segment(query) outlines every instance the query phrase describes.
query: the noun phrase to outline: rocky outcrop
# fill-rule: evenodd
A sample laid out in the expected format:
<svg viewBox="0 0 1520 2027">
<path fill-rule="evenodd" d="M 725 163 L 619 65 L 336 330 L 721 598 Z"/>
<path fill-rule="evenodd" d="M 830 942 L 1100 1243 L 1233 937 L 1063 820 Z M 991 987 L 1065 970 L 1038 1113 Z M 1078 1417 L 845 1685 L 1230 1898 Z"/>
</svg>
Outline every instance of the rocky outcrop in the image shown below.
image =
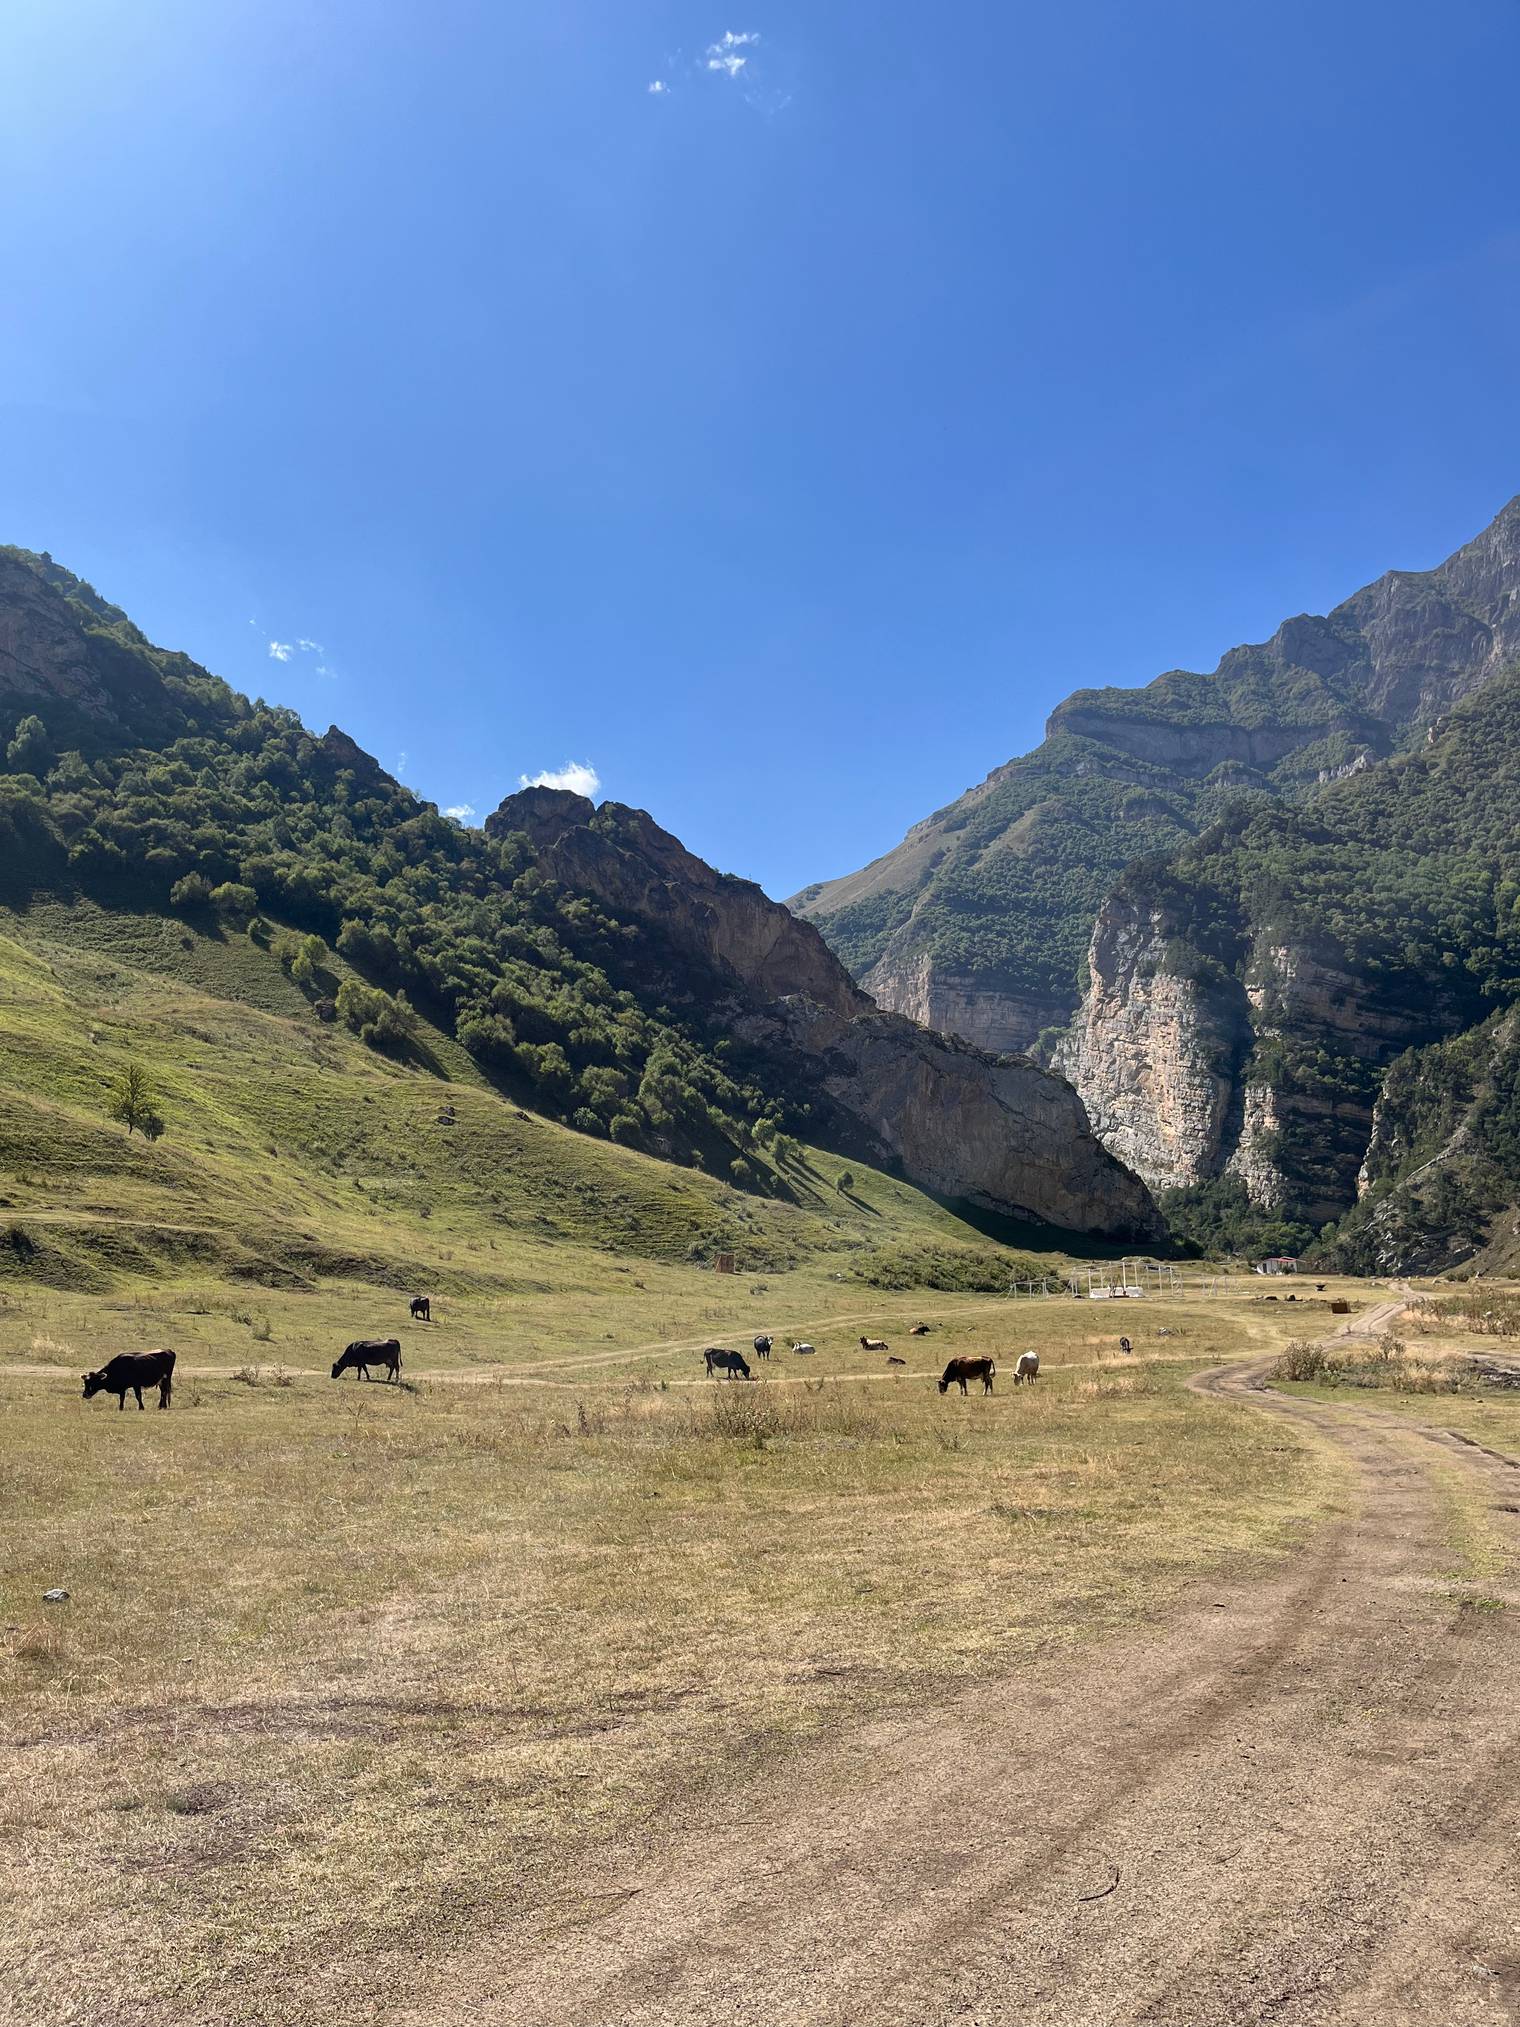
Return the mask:
<svg viewBox="0 0 1520 2027">
<path fill-rule="evenodd" d="M 596 896 L 616 917 L 637 919 L 658 929 L 672 943 L 733 974 L 747 988 L 767 998 L 795 992 L 848 1017 L 872 1009 L 872 1000 L 853 983 L 815 928 L 768 898 L 756 884 L 716 872 L 642 811 L 610 802 L 599 807 L 571 792 L 531 787 L 507 798 L 485 822 L 488 835 L 525 834 L 533 844 L 541 870 L 567 887 Z"/>
<path fill-rule="evenodd" d="M 226 686 L 179 655 L 152 648 L 124 615 L 47 557 L 0 546 L 0 750 L 23 715 L 40 716 L 55 751 L 78 749 L 89 755 L 131 743 L 158 744 L 230 721 L 247 710 L 246 703 Z"/>
<path fill-rule="evenodd" d="M 819 1117 L 836 1114 L 849 1139 L 923 1188 L 1007 1216 L 1124 1240 L 1159 1241 L 1164 1231 L 1144 1185 L 1100 1145 L 1070 1084 L 1023 1059 L 1002 1060 L 875 1009 L 814 930 L 747 882 L 718 874 L 640 811 L 542 788 L 511 795 L 486 822 L 489 835 L 526 837 L 542 873 L 576 892 L 592 896 L 614 916 L 646 925 L 670 951 L 705 970 L 714 967 L 733 984 L 727 1014 L 734 1036 L 800 1064 L 817 1096 Z"/>
<path fill-rule="evenodd" d="M 875 1014 L 848 1020 L 801 999 L 789 999 L 738 1024 L 747 1040 L 784 1040 L 818 1061 L 826 1094 L 863 1126 L 881 1153 L 908 1178 L 937 1194 L 1005 1215 L 1140 1243 L 1157 1243 L 1165 1231 L 1144 1186 L 1099 1143 L 1071 1086 L 1023 1058 L 992 1059 L 967 1045 L 956 1045 L 897 1016 Z"/>
<path fill-rule="evenodd" d="M 1027 1053 L 1044 1030 L 1065 1021 L 1072 1010 L 1069 996 L 1021 990 L 1017 979 L 957 970 L 936 963 L 926 952 L 919 951 L 900 958 L 891 949 L 865 976 L 864 983 L 874 1000 L 881 1006 L 946 1035 L 956 1035 L 993 1054 Z"/>
<path fill-rule="evenodd" d="M 1240 1180 L 1251 1206 L 1318 1225 L 1341 1216 L 1355 1200 L 1358 1170 L 1373 1127 L 1373 1106 L 1383 1070 L 1401 1052 L 1455 1025 L 1461 1016 L 1437 988 L 1416 1003 L 1397 993 L 1380 993 L 1325 939 L 1291 942 L 1251 936 L 1248 924 L 1235 924 L 1230 947 L 1205 952 L 1169 910 L 1126 891 L 1104 904 L 1090 947 L 1091 987 L 1055 1061 L 1072 1080 L 1103 1143 L 1156 1190 L 1191 1187 L 1227 1174 Z"/>
<path fill-rule="evenodd" d="M 1089 954 L 1092 984 L 1077 1020 L 1057 1051 L 1056 1066 L 1071 1078 L 1104 1145 L 1157 1190 L 1190 1186 L 1217 1174 L 1238 1129 L 1237 1071 L 1250 1041 L 1246 1002 L 1236 982 L 1198 964 L 1180 968 L 1178 926 L 1162 911 L 1115 900 L 1100 915 Z"/>
</svg>

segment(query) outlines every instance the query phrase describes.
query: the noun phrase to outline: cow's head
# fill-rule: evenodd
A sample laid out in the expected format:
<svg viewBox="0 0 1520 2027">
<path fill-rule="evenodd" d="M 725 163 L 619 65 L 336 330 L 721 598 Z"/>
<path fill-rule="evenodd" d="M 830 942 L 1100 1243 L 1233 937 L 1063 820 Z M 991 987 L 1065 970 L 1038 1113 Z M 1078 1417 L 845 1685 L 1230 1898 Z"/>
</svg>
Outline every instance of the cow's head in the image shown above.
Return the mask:
<svg viewBox="0 0 1520 2027">
<path fill-rule="evenodd" d="M 83 1398 L 87 1400 L 106 1386 L 106 1374 L 104 1370 L 83 1373 Z"/>
<path fill-rule="evenodd" d="M 335 1380 L 339 1378 L 344 1368 L 344 1361 L 341 1359 L 334 1363 L 331 1369 L 331 1378 Z"/>
<path fill-rule="evenodd" d="M 948 1378 L 941 1378 L 938 1382 L 938 1390 L 942 1395 L 947 1393 L 950 1382 Z"/>
</svg>

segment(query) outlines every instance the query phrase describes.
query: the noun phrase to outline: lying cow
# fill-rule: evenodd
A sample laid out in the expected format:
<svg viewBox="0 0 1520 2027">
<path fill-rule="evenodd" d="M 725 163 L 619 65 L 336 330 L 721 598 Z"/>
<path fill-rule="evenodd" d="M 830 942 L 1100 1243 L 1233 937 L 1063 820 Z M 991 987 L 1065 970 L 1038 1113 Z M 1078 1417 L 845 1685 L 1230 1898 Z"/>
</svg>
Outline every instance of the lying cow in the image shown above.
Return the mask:
<svg viewBox="0 0 1520 2027">
<path fill-rule="evenodd" d="M 431 1321 L 430 1298 L 425 1296 L 414 1296 L 410 1302 L 410 1313 L 412 1320 Z"/>
<path fill-rule="evenodd" d="M 996 1368 L 994 1359 L 957 1357 L 949 1361 L 938 1383 L 940 1394 L 945 1394 L 952 1383 L 958 1383 L 963 1396 L 967 1393 L 968 1380 L 979 1378 L 982 1382 L 984 1394 L 992 1394 Z"/>
<path fill-rule="evenodd" d="M 143 1386 L 159 1386 L 159 1410 L 169 1409 L 176 1356 L 173 1350 L 159 1349 L 139 1354 L 117 1354 L 101 1370 L 83 1374 L 83 1398 L 88 1401 L 98 1392 L 114 1393 L 118 1398 L 119 1410 L 124 1410 L 126 1395 L 129 1390 L 134 1394 L 139 1411 L 144 1409 Z"/>
<path fill-rule="evenodd" d="M 762 1360 L 769 1360 L 773 1346 L 773 1338 L 768 1335 L 758 1335 L 753 1340 L 753 1348 L 758 1358 Z"/>
<path fill-rule="evenodd" d="M 702 1355 L 705 1362 L 707 1375 L 710 1379 L 718 1371 L 725 1371 L 731 1379 L 738 1376 L 747 1380 L 752 1377 L 748 1364 L 741 1353 L 723 1348 L 707 1348 Z"/>
<path fill-rule="evenodd" d="M 862 1335 L 859 1340 L 861 1350 L 887 1352 L 890 1348 L 886 1340 L 870 1338 Z"/>
<path fill-rule="evenodd" d="M 369 1368 L 373 1365 L 385 1367 L 389 1380 L 397 1381 L 401 1365 L 401 1348 L 398 1340 L 391 1338 L 383 1340 L 361 1340 L 351 1343 L 331 1369 L 331 1378 L 338 1379 L 347 1369 L 355 1369 L 363 1381 L 370 1378 Z"/>
<path fill-rule="evenodd" d="M 1019 1355 L 1014 1369 L 1014 1385 L 1027 1381 L 1030 1385 L 1034 1384 L 1038 1377 L 1040 1362 L 1038 1352 L 1027 1351 Z"/>
<path fill-rule="evenodd" d="M 923 1322 L 916 1322 L 910 1329 L 909 1334 L 916 1337 L 930 1334 L 931 1326 Z"/>
<path fill-rule="evenodd" d="M 811 1343 L 803 1342 L 794 1342 L 791 1348 L 794 1355 L 815 1355 L 815 1348 Z"/>
</svg>

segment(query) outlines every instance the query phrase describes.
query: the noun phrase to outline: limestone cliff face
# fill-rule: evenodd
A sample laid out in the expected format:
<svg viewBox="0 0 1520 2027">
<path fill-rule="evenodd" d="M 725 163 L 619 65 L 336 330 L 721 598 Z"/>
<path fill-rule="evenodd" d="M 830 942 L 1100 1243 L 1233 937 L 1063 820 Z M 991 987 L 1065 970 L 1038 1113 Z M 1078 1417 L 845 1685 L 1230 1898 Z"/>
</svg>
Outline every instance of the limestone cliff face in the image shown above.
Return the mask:
<svg viewBox="0 0 1520 2027">
<path fill-rule="evenodd" d="M 864 984 L 877 1004 L 943 1034 L 959 1036 L 992 1054 L 1027 1053 L 1043 1030 L 1066 1021 L 1072 1009 L 1069 996 L 1022 989 L 1018 979 L 954 969 L 938 963 L 926 952 L 910 950 L 900 958 L 891 945 L 888 951 L 864 977 Z"/>
<path fill-rule="evenodd" d="M 1242 924 L 1233 964 L 1189 944 L 1184 927 L 1163 907 L 1126 892 L 1111 899 L 1099 915 L 1090 950 L 1091 988 L 1057 1055 L 1057 1064 L 1072 1080 L 1103 1143 L 1156 1190 L 1189 1187 L 1226 1174 L 1239 1179 L 1252 1206 L 1319 1224 L 1341 1216 L 1353 1203 L 1383 1070 L 1400 1052 L 1450 1030 L 1460 1017 L 1435 989 L 1417 1003 L 1382 995 L 1325 939 L 1254 939 Z"/>
<path fill-rule="evenodd" d="M 1159 1240 L 1163 1229 L 1144 1185 L 1100 1145 L 1071 1086 L 1025 1060 L 1005 1061 L 878 1011 L 829 951 L 818 932 L 749 883 L 719 875 L 642 812 L 541 788 L 510 796 L 486 823 L 492 836 L 526 835 L 546 875 L 601 902 L 617 917 L 646 924 L 671 951 L 733 980 L 726 1014 L 736 1036 L 804 1063 L 822 1112 L 834 1111 L 850 1139 L 924 1188 L 1007 1215 L 1118 1239 Z"/>
<path fill-rule="evenodd" d="M 1222 1150 L 1235 1134 L 1237 1071 L 1249 1039 L 1244 998 L 1237 986 L 1200 971 L 1184 976 L 1176 965 L 1176 927 L 1163 910 L 1114 901 L 1100 915 L 1090 951 L 1091 989 L 1071 1030 L 1058 1049 L 1056 1064 L 1076 1086 L 1102 1143 L 1156 1189 L 1190 1186 L 1219 1172 Z"/>
</svg>

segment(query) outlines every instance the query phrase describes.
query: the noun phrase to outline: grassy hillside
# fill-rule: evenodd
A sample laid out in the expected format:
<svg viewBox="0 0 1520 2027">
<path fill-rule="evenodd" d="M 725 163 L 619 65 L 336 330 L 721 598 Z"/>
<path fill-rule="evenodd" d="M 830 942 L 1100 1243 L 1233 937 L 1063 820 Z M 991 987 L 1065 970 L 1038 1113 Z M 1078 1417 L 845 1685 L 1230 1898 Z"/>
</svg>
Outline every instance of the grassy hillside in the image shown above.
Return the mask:
<svg viewBox="0 0 1520 2027">
<path fill-rule="evenodd" d="M 355 1328 L 396 1311 L 389 1290 L 499 1299 L 549 1285 L 605 1297 L 639 1338 L 658 1336 L 677 1284 L 747 1317 L 756 1278 L 796 1274 L 828 1290 L 922 1279 L 950 1286 L 1003 1285 L 1018 1261 L 908 1186 L 855 1164 L 852 1189 L 840 1191 L 841 1160 L 806 1148 L 784 1160 L 786 1198 L 759 1196 L 555 1123 L 505 1099 L 452 1037 L 420 1020 L 404 1060 L 373 1051 L 341 1024 L 320 1022 L 311 998 L 349 975 L 343 958 L 331 955 L 328 974 L 303 990 L 256 936 L 160 914 L 40 901 L 24 912 L 0 913 L 0 1292 L 40 1286 L 95 1293 L 149 1278 L 156 1284 L 229 1281 L 296 1310 L 326 1283 L 365 1289 Z M 157 1088 L 167 1131 L 153 1144 L 106 1117 L 112 1082 L 128 1062 L 141 1063 Z M 733 1252 L 741 1275 L 716 1276 L 708 1266 L 715 1252 Z"/>
</svg>

